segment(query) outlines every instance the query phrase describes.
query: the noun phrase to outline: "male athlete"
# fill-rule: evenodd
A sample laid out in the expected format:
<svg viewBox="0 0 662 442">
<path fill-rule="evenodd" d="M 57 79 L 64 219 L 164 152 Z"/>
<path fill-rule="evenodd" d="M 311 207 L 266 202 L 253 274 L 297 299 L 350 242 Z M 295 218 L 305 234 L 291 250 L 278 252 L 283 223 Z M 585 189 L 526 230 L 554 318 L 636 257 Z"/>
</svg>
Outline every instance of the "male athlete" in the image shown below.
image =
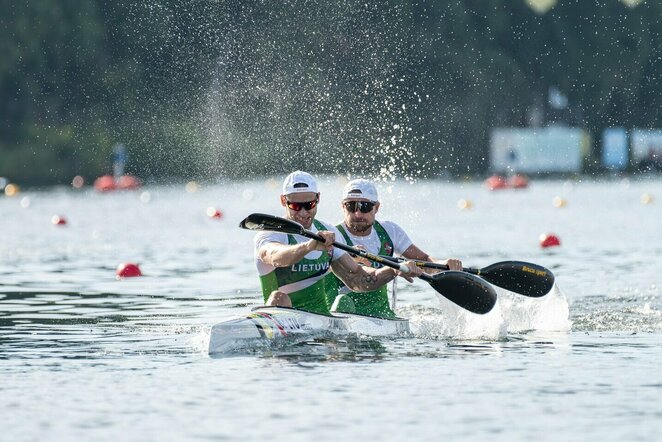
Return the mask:
<svg viewBox="0 0 662 442">
<path fill-rule="evenodd" d="M 322 242 L 302 236 L 277 232 L 259 232 L 255 238 L 255 249 L 256 263 L 266 305 L 290 307 L 323 314 L 329 314 L 329 309 L 337 294 L 337 283 L 332 273 L 351 289 L 357 299 L 362 296 L 361 292 L 372 292 L 385 285 L 399 275 L 410 281 L 421 274 L 421 270 L 412 262 L 405 263 L 410 271 L 405 274 L 388 267 L 372 268 L 358 265 L 347 253 L 332 246 L 337 236 L 337 230 L 331 225 L 315 219 L 320 196 L 316 181 L 310 174 L 296 170 L 285 178 L 280 199 L 281 204 L 285 209 L 285 217 L 322 236 L 326 241 Z M 369 297 L 374 295 L 365 293 Z"/>
</svg>

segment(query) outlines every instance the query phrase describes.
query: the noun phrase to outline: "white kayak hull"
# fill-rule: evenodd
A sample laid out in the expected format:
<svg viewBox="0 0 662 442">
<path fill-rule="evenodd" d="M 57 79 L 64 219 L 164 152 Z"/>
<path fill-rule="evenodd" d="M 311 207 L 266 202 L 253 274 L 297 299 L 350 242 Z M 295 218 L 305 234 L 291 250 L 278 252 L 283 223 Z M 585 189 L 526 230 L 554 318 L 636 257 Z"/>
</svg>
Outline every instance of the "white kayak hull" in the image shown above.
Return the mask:
<svg viewBox="0 0 662 442">
<path fill-rule="evenodd" d="M 371 336 L 404 336 L 410 333 L 408 320 L 402 318 L 390 319 L 383 319 L 353 314 L 335 314 L 328 316 L 290 308 L 265 306 L 253 308 L 251 312 L 243 316 L 229 319 L 214 325 L 211 331 L 209 345 L 209 354 L 221 354 L 246 349 L 263 347 L 279 341 L 290 341 L 295 342 L 321 336 L 340 336 L 352 334 Z"/>
</svg>

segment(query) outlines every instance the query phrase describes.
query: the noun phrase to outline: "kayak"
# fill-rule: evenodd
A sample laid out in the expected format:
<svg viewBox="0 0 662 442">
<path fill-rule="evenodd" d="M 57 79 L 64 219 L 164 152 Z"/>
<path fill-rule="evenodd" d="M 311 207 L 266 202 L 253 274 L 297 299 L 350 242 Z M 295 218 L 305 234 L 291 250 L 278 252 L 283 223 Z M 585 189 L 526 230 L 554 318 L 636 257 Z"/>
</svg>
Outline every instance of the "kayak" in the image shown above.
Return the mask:
<svg viewBox="0 0 662 442">
<path fill-rule="evenodd" d="M 403 318 L 385 319 L 355 314 L 336 313 L 325 315 L 284 307 L 261 306 L 252 309 L 250 313 L 239 317 L 231 318 L 216 324 L 212 327 L 208 350 L 209 354 L 225 354 L 248 349 L 269 347 L 275 344 L 295 343 L 319 337 L 330 337 L 347 336 L 352 334 L 368 336 L 405 336 L 410 334 L 409 321 Z"/>
</svg>

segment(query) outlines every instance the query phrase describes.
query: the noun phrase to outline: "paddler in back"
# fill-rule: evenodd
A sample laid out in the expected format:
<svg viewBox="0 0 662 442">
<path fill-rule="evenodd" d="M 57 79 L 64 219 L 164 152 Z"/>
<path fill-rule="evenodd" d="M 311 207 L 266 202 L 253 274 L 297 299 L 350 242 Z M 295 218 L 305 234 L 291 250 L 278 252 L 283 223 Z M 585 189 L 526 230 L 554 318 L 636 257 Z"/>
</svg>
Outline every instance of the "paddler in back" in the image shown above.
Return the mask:
<svg viewBox="0 0 662 442">
<path fill-rule="evenodd" d="M 377 269 L 358 265 L 345 251 L 334 248 L 332 244 L 336 239 L 338 232 L 332 225 L 315 219 L 320 196 L 316 181 L 309 173 L 296 171 L 285 177 L 280 198 L 281 205 L 285 208 L 285 217 L 300 224 L 305 228 L 324 237 L 324 242 L 297 235 L 268 231 L 258 233 L 254 238 L 256 262 L 266 305 L 288 307 L 324 314 L 329 314 L 330 303 L 337 293 L 337 284 L 335 278 L 331 277 L 332 273 L 360 297 L 360 292 L 372 292 L 385 285 L 399 275 L 411 282 L 422 272 L 414 263 L 408 262 L 409 272 L 405 274 L 388 267 Z"/>
<path fill-rule="evenodd" d="M 391 221 L 377 221 L 376 218 L 380 205 L 377 189 L 373 182 L 363 179 L 356 179 L 347 183 L 343 190 L 343 198 L 341 204 L 344 217 L 343 222 L 336 226 L 340 234 L 339 241 L 344 242 L 348 245 L 363 249 L 372 254 L 390 256 L 399 255 L 409 259 L 427 261 L 435 261 L 432 257 L 415 245 L 404 230 L 397 224 Z M 384 318 L 393 318 L 397 316 L 390 307 L 386 285 L 381 286 L 367 297 L 365 293 L 358 294 L 344 285 L 339 281 L 339 295 L 332 303 L 332 311 L 348 313 L 353 313 Z M 437 262 L 448 265 L 450 270 L 462 270 L 462 262 L 454 257 Z M 367 262 L 357 257 L 357 262 L 378 269 L 383 266 L 377 262 Z"/>
</svg>

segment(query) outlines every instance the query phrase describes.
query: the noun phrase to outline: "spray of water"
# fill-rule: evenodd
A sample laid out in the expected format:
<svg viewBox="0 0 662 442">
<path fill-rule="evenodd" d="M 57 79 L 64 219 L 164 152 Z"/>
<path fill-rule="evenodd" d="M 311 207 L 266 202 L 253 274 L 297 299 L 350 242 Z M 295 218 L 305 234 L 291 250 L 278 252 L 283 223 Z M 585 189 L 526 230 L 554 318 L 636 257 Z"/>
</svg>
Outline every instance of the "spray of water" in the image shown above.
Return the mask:
<svg viewBox="0 0 662 442">
<path fill-rule="evenodd" d="M 355 173 L 383 180 L 392 180 L 399 176 L 412 181 L 425 168 L 417 153 L 417 144 L 423 140 L 413 128 L 410 112 L 426 99 L 417 77 L 406 72 L 415 55 L 404 31 L 408 13 L 399 6 L 359 4 L 349 1 L 333 2 L 312 8 L 297 0 L 291 0 L 267 7 L 263 4 L 248 5 L 235 11 L 233 23 L 242 30 L 225 42 L 224 50 L 217 59 L 215 71 L 199 113 L 204 140 L 197 148 L 196 156 L 210 174 L 235 175 L 285 173 L 298 168 L 315 172 L 338 173 Z"/>
<path fill-rule="evenodd" d="M 411 305 L 403 308 L 397 312 L 409 319 L 411 328 L 415 336 L 426 339 L 477 340 L 475 339 L 496 340 L 506 337 L 507 329 L 498 304 L 492 311 L 485 315 L 479 315 L 471 313 L 457 306 L 444 298 L 439 296 L 440 308 L 431 308 L 415 305 Z"/>
<path fill-rule="evenodd" d="M 568 302 L 556 285 L 550 293 L 541 298 L 529 298 L 497 288 L 498 302 L 492 311 L 485 315 L 473 314 L 455 305 L 438 294 L 440 308 L 429 308 L 411 305 L 398 312 L 409 318 L 415 335 L 427 339 L 454 339 L 461 340 L 482 339 L 495 340 L 503 338 L 509 334 L 533 331 L 569 331 L 570 327 Z"/>
<path fill-rule="evenodd" d="M 571 326 L 569 318 L 569 306 L 566 298 L 556 284 L 550 293 L 541 298 L 530 298 L 519 295 L 497 288 L 498 300 L 503 315 L 507 323 L 508 333 L 518 333 L 534 330 L 541 331 L 569 331 Z"/>
</svg>

